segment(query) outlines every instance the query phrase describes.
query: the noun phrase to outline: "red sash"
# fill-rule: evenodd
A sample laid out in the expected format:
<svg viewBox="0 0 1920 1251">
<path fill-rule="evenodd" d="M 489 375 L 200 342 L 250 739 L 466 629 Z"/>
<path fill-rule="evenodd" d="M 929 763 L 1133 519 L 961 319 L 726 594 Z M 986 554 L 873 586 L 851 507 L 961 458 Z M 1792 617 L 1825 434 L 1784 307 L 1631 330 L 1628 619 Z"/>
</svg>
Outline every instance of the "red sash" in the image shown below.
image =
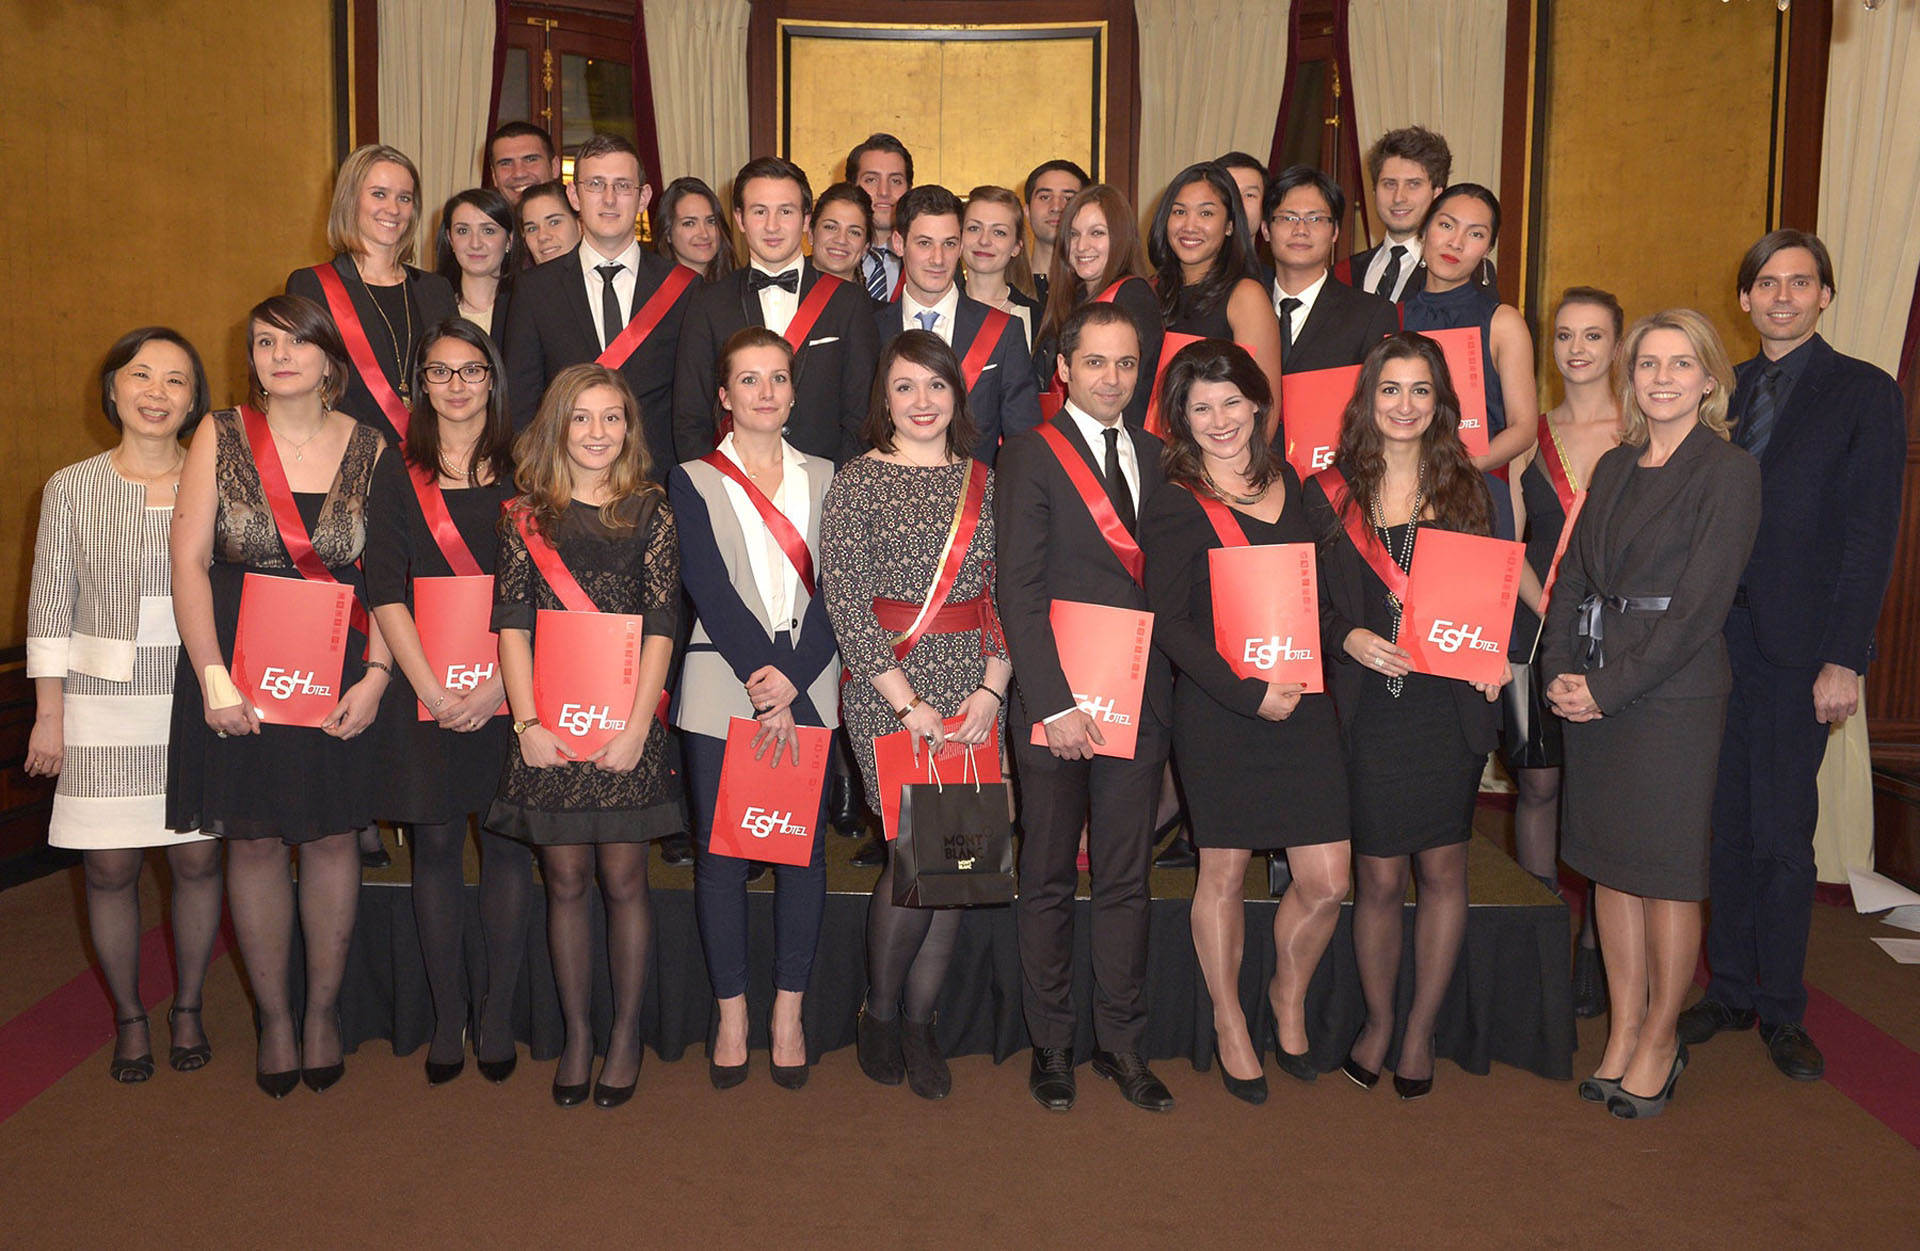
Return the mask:
<svg viewBox="0 0 1920 1251">
<path fill-rule="evenodd" d="M 1056 369 L 1046 389 L 1040 395 L 1043 420 L 1050 421 L 1058 414 L 1066 398 L 1065 389 Z M 1123 277 L 1110 285 L 1090 301 L 1096 303 L 1111 303 L 1128 278 Z"/>
<path fill-rule="evenodd" d="M 1345 531 L 1354 547 L 1395 598 L 1404 605 L 1409 575 L 1388 554 L 1371 527 L 1358 514 L 1358 510 L 1345 507 L 1345 498 L 1351 491 L 1338 467 L 1330 466 L 1316 475 L 1336 513 L 1341 516 Z"/>
<path fill-rule="evenodd" d="M 904 659 L 919 639 L 931 628 L 949 599 L 981 516 L 988 471 L 983 463 L 971 460 L 966 482 L 957 505 L 936 576 L 915 619 L 891 642 L 897 659 Z"/>
<path fill-rule="evenodd" d="M 797 353 L 805 346 L 807 337 L 836 290 L 842 285 L 842 280 L 823 272 L 816 272 L 816 282 L 798 306 L 794 316 L 783 333 L 791 348 Z"/>
<path fill-rule="evenodd" d="M 1543 467 L 1563 508 L 1564 520 L 1551 562 L 1543 577 L 1539 616 L 1544 621 L 1560 563 L 1566 550 L 1577 518 L 1586 500 L 1586 490 L 1573 487 L 1570 474 L 1561 456 L 1557 442 L 1543 415 L 1541 421 L 1544 428 L 1537 444 Z"/>
<path fill-rule="evenodd" d="M 1113 553 L 1136 583 L 1144 588 L 1144 556 L 1134 537 L 1125 529 L 1103 487 L 1057 425 L 1045 424 L 1037 429 L 1061 464 Z"/>
<path fill-rule="evenodd" d="M 804 538 L 788 517 L 778 510 L 761 489 L 722 452 L 716 450 L 699 459 L 714 468 L 742 489 L 794 568 L 809 597 L 815 596 L 816 590 L 813 559 Z"/>
<path fill-rule="evenodd" d="M 423 466 L 408 466 L 408 476 L 428 527 L 441 553 L 456 576 L 484 576 L 484 572 L 450 515 L 442 489 L 438 486 L 437 473 Z"/>
<path fill-rule="evenodd" d="M 903 293 L 905 277 L 904 262 L 902 262 L 901 268 L 890 297 L 890 301 L 899 301 Z"/>
<path fill-rule="evenodd" d="M 404 443 L 410 420 L 410 412 L 388 380 L 374 353 L 365 330 L 344 283 L 330 262 L 312 267 L 349 357 L 381 411 Z M 408 368 L 409 362 L 399 362 L 401 370 Z"/>
<path fill-rule="evenodd" d="M 970 394 L 977 384 L 1011 318 L 1007 313 L 1000 309 L 990 308 L 985 320 L 961 362 L 961 368 L 966 388 Z"/>
<path fill-rule="evenodd" d="M 1248 546 L 1249 542 L 1233 510 L 1223 502 L 1190 486 L 1185 486 L 1208 518 L 1223 546 L 1228 548 Z"/>
<path fill-rule="evenodd" d="M 680 296 L 698 277 L 695 271 L 683 265 L 675 265 L 654 293 L 596 359 L 595 363 L 617 371 L 653 332 Z"/>
<path fill-rule="evenodd" d="M 263 492 L 269 504 L 279 536 L 294 568 L 306 580 L 334 584 L 338 581 L 314 550 L 310 535 L 293 499 L 283 466 L 264 415 L 250 406 L 242 405 L 239 411 Z M 350 625 L 364 636 L 369 633 L 366 609 L 358 596 L 352 598 Z"/>
</svg>

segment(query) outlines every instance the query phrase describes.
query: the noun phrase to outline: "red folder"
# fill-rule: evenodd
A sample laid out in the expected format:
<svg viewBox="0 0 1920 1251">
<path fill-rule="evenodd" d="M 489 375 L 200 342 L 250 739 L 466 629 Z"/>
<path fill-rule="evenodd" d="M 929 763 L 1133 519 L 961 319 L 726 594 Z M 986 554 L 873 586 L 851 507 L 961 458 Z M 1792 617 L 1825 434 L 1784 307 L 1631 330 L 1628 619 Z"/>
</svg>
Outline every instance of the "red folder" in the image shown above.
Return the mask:
<svg viewBox="0 0 1920 1251">
<path fill-rule="evenodd" d="M 533 683 L 536 715 L 575 758 L 590 756 L 626 726 L 633 713 L 643 621 L 639 615 L 594 613 L 541 609 L 536 618 Z"/>
<path fill-rule="evenodd" d="M 1416 536 L 1399 644 L 1410 653 L 1413 671 L 1472 681 L 1497 682 L 1502 676 L 1525 548 L 1522 543 L 1422 527 Z"/>
<path fill-rule="evenodd" d="M 1452 329 L 1420 331 L 1422 335 L 1434 341 L 1441 347 L 1460 406 L 1460 438 L 1470 456 L 1478 457 L 1488 452 L 1490 435 L 1487 413 L 1486 386 L 1481 331 L 1477 326 Z"/>
<path fill-rule="evenodd" d="M 1090 715 L 1106 742 L 1093 748 L 1095 755 L 1131 759 L 1134 755 L 1152 633 L 1153 613 L 1058 599 L 1051 602 L 1050 619 L 1061 664 L 1079 710 Z M 1033 724 L 1030 742 L 1041 747 L 1047 743 L 1042 722 Z"/>
<path fill-rule="evenodd" d="M 791 748 L 768 745 L 762 758 L 755 759 L 753 741 L 761 726 L 753 719 L 732 717 L 729 724 L 709 848 L 714 854 L 802 867 L 810 863 L 831 744 L 832 730 L 807 726 L 796 727 L 800 761 L 794 766 Z"/>
<path fill-rule="evenodd" d="M 1362 367 L 1357 365 L 1287 374 L 1282 377 L 1282 412 L 1287 443 L 1285 456 L 1303 480 L 1331 466 L 1339 438 L 1345 409 L 1353 395 Z"/>
<path fill-rule="evenodd" d="M 1318 615 L 1317 568 L 1314 544 L 1302 543 L 1213 548 L 1209 554 L 1216 647 L 1237 676 L 1272 682 L 1303 684 L 1307 694 L 1325 691 Z"/>
<path fill-rule="evenodd" d="M 493 578 L 488 575 L 415 578 L 413 618 L 429 667 L 447 690 L 460 697 L 495 676 L 498 670 L 497 637 L 489 627 L 493 598 Z M 417 702 L 419 721 L 436 719 L 424 703 Z M 504 701 L 495 716 L 508 711 Z"/>
<path fill-rule="evenodd" d="M 967 746 L 950 741 L 929 761 L 925 743 L 918 740 L 907 730 L 873 738 L 880 809 L 885 839 L 892 842 L 897 835 L 903 785 L 932 782 L 936 777 L 943 783 L 971 782 L 976 779 L 983 783 L 997 783 L 1003 781 L 997 734 L 973 748 L 973 766 L 967 766 Z M 961 727 L 964 717 L 948 717 L 942 723 L 949 734 Z"/>
<path fill-rule="evenodd" d="M 231 674 L 243 696 L 266 724 L 318 727 L 338 704 L 353 595 L 346 584 L 248 573 L 244 575 Z"/>
</svg>

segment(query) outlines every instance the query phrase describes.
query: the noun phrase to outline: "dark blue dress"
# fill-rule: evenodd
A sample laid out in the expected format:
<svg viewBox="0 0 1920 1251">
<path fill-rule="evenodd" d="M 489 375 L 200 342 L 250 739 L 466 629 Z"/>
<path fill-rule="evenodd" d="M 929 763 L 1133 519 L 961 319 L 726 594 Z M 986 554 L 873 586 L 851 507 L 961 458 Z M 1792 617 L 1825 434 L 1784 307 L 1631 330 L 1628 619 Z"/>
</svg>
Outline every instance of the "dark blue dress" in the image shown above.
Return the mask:
<svg viewBox="0 0 1920 1251">
<path fill-rule="evenodd" d="M 1477 327 L 1481 330 L 1482 365 L 1486 396 L 1488 435 L 1490 439 L 1506 429 L 1503 391 L 1500 378 L 1494 366 L 1491 344 L 1491 323 L 1502 302 L 1495 290 L 1471 282 L 1438 294 L 1426 288 L 1412 294 L 1403 303 L 1402 327 L 1409 332 Z M 1510 494 L 1505 480 L 1489 474 L 1488 486 L 1494 503 L 1494 537 L 1512 540 L 1517 534 Z"/>
</svg>

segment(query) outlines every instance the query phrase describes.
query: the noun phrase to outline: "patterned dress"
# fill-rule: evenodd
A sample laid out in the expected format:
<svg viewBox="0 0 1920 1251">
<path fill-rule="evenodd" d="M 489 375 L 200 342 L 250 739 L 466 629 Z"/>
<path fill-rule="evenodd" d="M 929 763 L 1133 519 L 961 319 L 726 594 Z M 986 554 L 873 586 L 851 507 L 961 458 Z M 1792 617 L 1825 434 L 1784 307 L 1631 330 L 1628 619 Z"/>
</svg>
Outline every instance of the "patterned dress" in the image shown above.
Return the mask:
<svg viewBox="0 0 1920 1251">
<path fill-rule="evenodd" d="M 541 769 L 527 766 L 516 744 L 509 746 L 501 787 L 484 823 L 495 832 L 534 845 L 588 844 L 647 841 L 687 829 L 684 801 L 668 762 L 668 730 L 653 722 L 637 766 L 625 775 L 580 761 Z M 573 501 L 562 519 L 555 546 L 563 563 L 601 612 L 641 615 L 644 637 L 676 637 L 681 596 L 677 535 L 672 510 L 661 494 L 645 499 L 633 529 L 610 529 L 601 520 L 598 507 Z M 536 570 L 524 540 L 510 518 L 501 521 L 492 628 L 529 630 L 538 648 L 537 610 L 561 610 L 562 602 Z"/>
<path fill-rule="evenodd" d="M 980 633 L 924 633 L 904 661 L 895 659 L 891 633 L 880 626 L 871 606 L 876 597 L 920 604 L 931 586 L 972 461 L 931 468 L 889 463 L 868 454 L 850 462 L 836 474 L 822 505 L 820 583 L 849 680 L 842 690 L 842 715 L 871 797 L 878 794 L 873 737 L 898 732 L 901 724 L 870 678 L 896 666 L 904 670 L 915 693 L 949 717 L 983 680 L 988 655 L 1008 658 L 1003 640 L 982 640 Z M 959 603 L 991 591 L 995 541 L 993 477 L 989 474 L 980 519 L 947 603 Z"/>
<path fill-rule="evenodd" d="M 311 726 L 263 725 L 259 733 L 218 738 L 206 723 L 199 681 L 183 648 L 174 682 L 172 732 L 169 748 L 167 812 L 170 829 L 200 829 L 226 838 L 278 838 L 291 845 L 361 828 L 371 821 L 372 734 L 341 740 Z M 300 578 L 281 540 L 237 410 L 223 410 L 207 417 L 217 435 L 215 467 L 216 511 L 209 579 L 221 656 L 231 668 L 245 574 Z M 364 598 L 359 562 L 366 535 L 366 505 L 374 467 L 385 439 L 370 426 L 355 425 L 327 493 L 291 493 L 317 556 L 336 579 Z M 365 636 L 349 631 L 339 690 L 348 691 L 365 675 Z"/>
</svg>

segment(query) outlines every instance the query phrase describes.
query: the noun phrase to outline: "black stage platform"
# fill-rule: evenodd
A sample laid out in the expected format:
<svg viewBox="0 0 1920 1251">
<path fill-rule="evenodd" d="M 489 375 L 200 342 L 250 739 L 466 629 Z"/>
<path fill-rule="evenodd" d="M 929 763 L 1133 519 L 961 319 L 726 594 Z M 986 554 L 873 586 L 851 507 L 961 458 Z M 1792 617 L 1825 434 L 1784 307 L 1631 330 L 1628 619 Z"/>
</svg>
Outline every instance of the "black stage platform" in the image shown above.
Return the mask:
<svg viewBox="0 0 1920 1251">
<path fill-rule="evenodd" d="M 1477 1074 L 1499 1061 L 1553 1079 L 1569 1079 L 1576 1040 L 1569 981 L 1570 933 L 1567 906 L 1478 833 L 1470 848 L 1468 925 L 1461 961 L 1439 1019 L 1436 1055 Z M 393 869 L 370 876 L 364 887 L 341 1007 L 348 1046 L 388 1039 L 398 1054 L 413 1053 L 430 1039 L 432 1013 L 406 885 L 407 853 L 399 849 Z M 988 1053 L 1000 1061 L 1029 1047 L 1020 1009 L 1020 976 L 1013 913 L 1005 907 L 968 911 L 938 1013 L 938 1038 L 947 1055 Z M 647 1044 L 665 1060 L 704 1054 L 713 1006 L 694 920 L 691 868 L 666 868 L 655 855 L 652 873 L 656 933 L 643 1027 Z M 1188 921 L 1193 872 L 1154 872 L 1146 1053 L 1151 1060 L 1182 1058 L 1205 1070 L 1212 1056 L 1212 1007 L 1195 962 Z M 814 1055 L 851 1045 L 865 984 L 863 935 L 867 896 L 877 872 L 845 864 L 854 843 L 830 834 L 827 902 L 821 944 L 805 1006 L 806 1032 Z M 1308 992 L 1308 1022 L 1314 1064 L 1323 1071 L 1336 1070 L 1365 1016 L 1350 940 L 1351 904 Z M 545 940 L 543 900 L 537 890 L 515 1010 L 516 1034 L 536 1061 L 557 1057 L 563 1034 Z M 1257 857 L 1248 881 L 1247 950 L 1240 987 L 1242 1001 L 1262 1040 L 1270 1018 L 1263 991 L 1275 965 L 1270 927 L 1276 902 L 1265 897 L 1264 866 Z M 751 890 L 751 1043 L 764 1049 L 771 996 L 771 876 Z M 1079 913 L 1078 1000 L 1083 1009 L 1077 1053 L 1086 1057 L 1092 1046 L 1085 876 Z M 482 969 L 476 888 L 469 885 L 468 954 L 476 979 Z M 596 981 L 595 1026 L 604 1032 L 610 1009 L 603 968 Z M 1402 1016 L 1411 997 L 1411 905 L 1405 933 L 1408 963 L 1399 982 Z"/>
</svg>

